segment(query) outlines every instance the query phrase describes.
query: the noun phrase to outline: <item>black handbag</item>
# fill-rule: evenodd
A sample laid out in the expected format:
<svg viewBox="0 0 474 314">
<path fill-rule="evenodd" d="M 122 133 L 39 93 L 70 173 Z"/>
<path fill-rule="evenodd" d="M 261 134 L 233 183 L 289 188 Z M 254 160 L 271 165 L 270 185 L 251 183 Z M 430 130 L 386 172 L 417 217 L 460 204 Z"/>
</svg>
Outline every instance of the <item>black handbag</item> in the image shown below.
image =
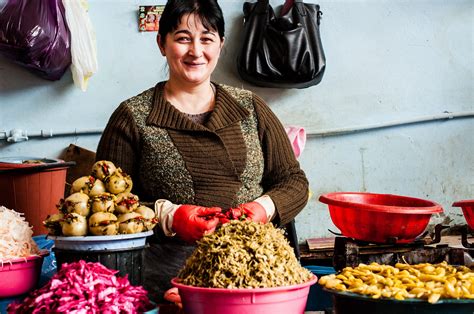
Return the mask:
<svg viewBox="0 0 474 314">
<path fill-rule="evenodd" d="M 319 25 L 322 13 L 318 4 L 305 3 L 301 0 L 287 0 L 281 11 L 281 15 L 277 17 L 268 0 L 259 0 L 255 3 L 245 2 L 243 6 L 244 20 L 244 37 L 237 62 L 238 72 L 242 79 L 258 86 L 282 88 L 305 88 L 320 83 L 325 70 L 326 61 L 320 37 Z"/>
</svg>

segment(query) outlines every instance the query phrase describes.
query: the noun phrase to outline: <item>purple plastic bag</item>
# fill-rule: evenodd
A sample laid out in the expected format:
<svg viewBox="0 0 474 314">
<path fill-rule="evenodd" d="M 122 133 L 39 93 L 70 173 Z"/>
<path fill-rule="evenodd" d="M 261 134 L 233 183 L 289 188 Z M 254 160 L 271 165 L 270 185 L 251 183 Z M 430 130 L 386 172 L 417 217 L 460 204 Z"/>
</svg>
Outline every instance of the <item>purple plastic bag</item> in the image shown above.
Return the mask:
<svg viewBox="0 0 474 314">
<path fill-rule="evenodd" d="M 64 8 L 61 0 L 8 0 L 7 4 L 0 13 L 0 53 L 32 71 L 42 77 L 49 80 L 56 80 L 60 79 L 71 63 L 70 34 L 64 15 Z"/>
</svg>

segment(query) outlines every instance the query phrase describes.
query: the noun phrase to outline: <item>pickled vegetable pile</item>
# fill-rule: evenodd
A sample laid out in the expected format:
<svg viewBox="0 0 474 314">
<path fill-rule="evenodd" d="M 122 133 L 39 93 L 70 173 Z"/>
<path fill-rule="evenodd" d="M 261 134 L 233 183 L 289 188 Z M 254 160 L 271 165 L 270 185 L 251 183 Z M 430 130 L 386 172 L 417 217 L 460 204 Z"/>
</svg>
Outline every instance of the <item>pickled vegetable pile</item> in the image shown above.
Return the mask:
<svg viewBox="0 0 474 314">
<path fill-rule="evenodd" d="M 140 204 L 138 196 L 131 193 L 133 185 L 132 178 L 108 160 L 96 161 L 91 170 L 91 175 L 78 178 L 72 184 L 69 195 L 57 205 L 59 213 L 48 216 L 43 223 L 51 235 L 75 236 L 96 235 L 101 236 L 105 235 L 128 234 L 152 230 L 158 222 L 154 210 Z"/>
<path fill-rule="evenodd" d="M 394 267 L 389 265 L 380 265 L 376 263 L 372 263 L 369 265 L 361 264 L 356 268 L 348 267 L 344 268 L 339 274 L 333 274 L 321 277 L 319 281 L 319 284 L 329 289 L 351 292 L 370 296 L 375 299 L 382 298 L 393 298 L 397 300 L 403 300 L 409 298 L 415 298 L 426 299 L 431 303 L 436 303 L 440 298 L 457 299 L 470 299 L 474 300 L 474 271 L 468 267 L 462 266 L 452 266 L 443 261 L 442 263 L 434 264 L 425 263 L 413 265 L 398 263 Z"/>
<path fill-rule="evenodd" d="M 153 308 L 147 296 L 147 292 L 140 286 L 132 286 L 126 277 L 115 277 L 117 271 L 109 269 L 99 263 L 87 263 L 81 260 L 75 263 L 63 264 L 60 271 L 43 287 L 31 293 L 22 303 L 10 304 L 7 310 L 9 314 L 18 313 L 143 313 Z"/>
<path fill-rule="evenodd" d="M 282 231 L 271 224 L 264 224 L 247 221 L 231 221 L 221 226 L 221 228 L 199 240 L 197 248 L 186 262 L 185 266 L 180 272 L 178 276 L 183 284 L 201 287 L 224 288 L 234 289 L 239 288 L 261 288 L 287 286 L 304 283 L 314 276 L 306 269 L 301 266 L 295 256 L 293 248 L 289 244 Z"/>
</svg>

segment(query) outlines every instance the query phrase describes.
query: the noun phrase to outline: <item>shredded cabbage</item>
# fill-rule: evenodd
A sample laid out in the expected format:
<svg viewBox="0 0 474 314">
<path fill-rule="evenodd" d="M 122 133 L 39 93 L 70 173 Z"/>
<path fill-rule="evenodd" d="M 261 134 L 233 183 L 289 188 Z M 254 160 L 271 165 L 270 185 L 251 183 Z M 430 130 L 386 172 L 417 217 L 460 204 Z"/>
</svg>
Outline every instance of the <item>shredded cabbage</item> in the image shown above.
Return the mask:
<svg viewBox="0 0 474 314">
<path fill-rule="evenodd" d="M 15 258 L 24 258 L 33 255 L 39 255 L 39 250 L 36 244 L 32 238 L 33 233 L 32 228 L 22 215 L 22 214 L 0 205 L 0 262 Z"/>
</svg>

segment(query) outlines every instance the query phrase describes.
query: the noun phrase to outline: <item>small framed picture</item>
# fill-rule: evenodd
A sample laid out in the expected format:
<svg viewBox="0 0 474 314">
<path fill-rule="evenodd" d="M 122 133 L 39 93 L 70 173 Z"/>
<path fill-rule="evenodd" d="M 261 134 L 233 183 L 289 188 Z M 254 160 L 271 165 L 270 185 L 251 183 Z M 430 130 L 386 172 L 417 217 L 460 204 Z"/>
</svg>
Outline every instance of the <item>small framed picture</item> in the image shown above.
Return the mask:
<svg viewBox="0 0 474 314">
<path fill-rule="evenodd" d="M 139 6 L 139 32 L 145 32 L 158 31 L 159 27 L 159 21 L 162 13 L 164 9 L 164 5 L 157 5 L 153 6 Z"/>
</svg>

